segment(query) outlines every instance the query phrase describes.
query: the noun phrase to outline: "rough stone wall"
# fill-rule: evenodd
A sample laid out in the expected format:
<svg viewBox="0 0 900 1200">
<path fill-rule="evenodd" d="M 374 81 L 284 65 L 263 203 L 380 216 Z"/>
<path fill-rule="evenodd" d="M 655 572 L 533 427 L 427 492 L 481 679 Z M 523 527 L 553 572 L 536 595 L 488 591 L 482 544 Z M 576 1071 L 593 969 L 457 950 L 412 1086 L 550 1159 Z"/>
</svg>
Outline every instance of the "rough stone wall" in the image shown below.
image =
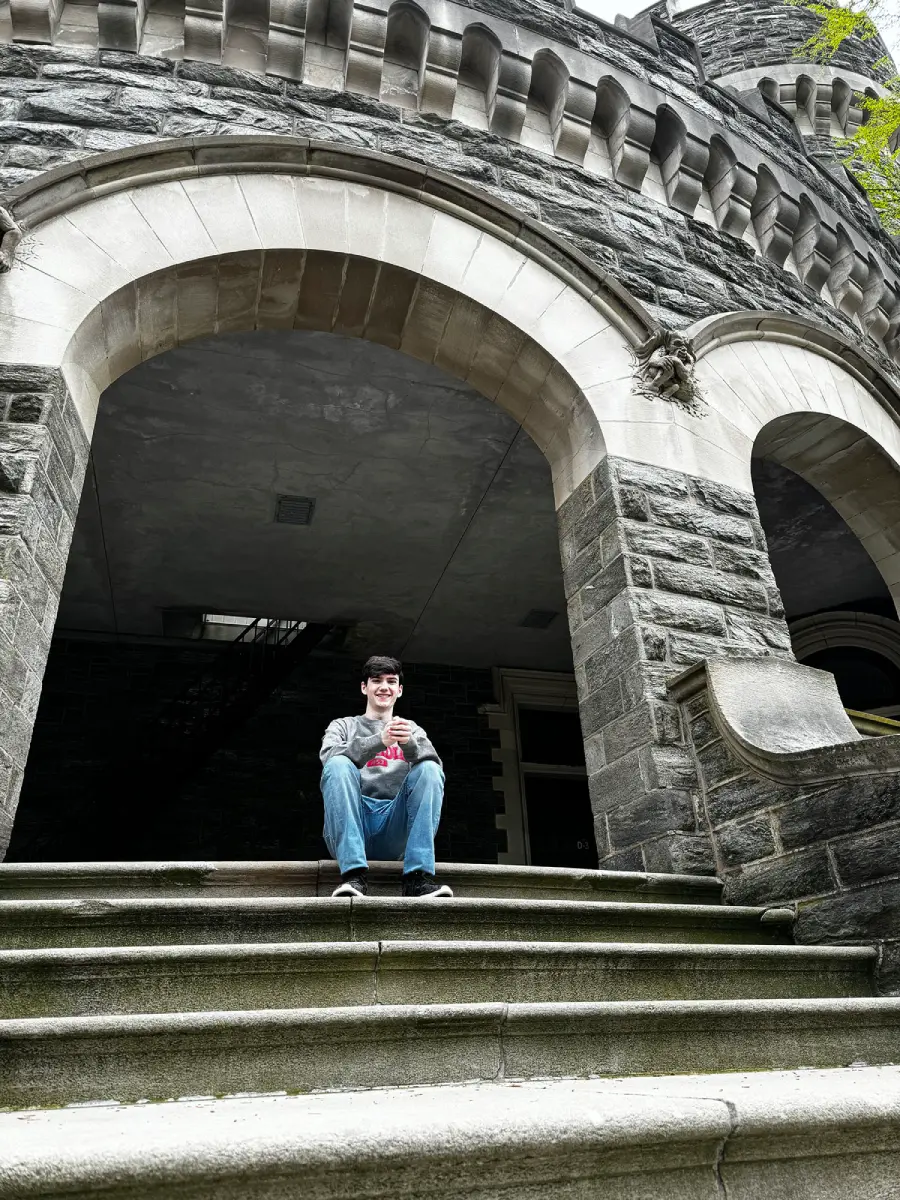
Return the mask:
<svg viewBox="0 0 900 1200">
<path fill-rule="evenodd" d="M 853 342 L 859 339 L 859 328 L 790 274 L 754 252 L 748 244 L 573 165 L 458 122 L 395 107 L 351 93 L 329 91 L 202 63 L 165 61 L 124 54 L 13 45 L 0 48 L 0 189 L 10 188 L 55 165 L 98 153 L 167 138 L 249 132 L 287 134 L 360 146 L 446 171 L 479 187 L 566 236 L 572 244 L 631 291 L 664 323 L 678 327 L 714 313 L 745 309 L 783 310 L 819 319 Z M 847 220 L 862 222 L 881 252 L 893 258 L 897 250 L 877 228 L 866 208 L 810 164 L 786 114 L 781 131 L 776 110 L 770 121 L 750 115 L 723 95 L 689 90 L 680 67 L 647 51 L 657 73 L 669 76 L 680 97 L 706 114 L 715 100 L 723 132 L 735 130 L 778 161 L 815 193 L 823 193 Z M 867 346 L 890 374 L 895 368 L 872 341 Z"/>
<path fill-rule="evenodd" d="M 89 448 L 68 394 L 58 372 L 0 367 L 0 849 L 7 844 L 20 789 L 63 579 Z"/>
<path fill-rule="evenodd" d="M 137 743 L 163 705 L 190 684 L 218 648 L 55 638 L 35 727 L 33 749 L 7 861 L 87 860 L 96 857 L 98 845 L 116 846 L 116 836 L 104 824 L 121 812 L 121 846 L 128 856 L 141 858 L 141 831 L 147 815 L 134 811 L 129 774 L 115 775 L 115 747 Z M 318 748 L 327 719 L 359 708 L 352 662 L 320 654 L 309 658 L 186 787 L 175 777 L 171 781 L 174 820 L 167 857 L 187 859 L 309 859 L 328 855 L 321 838 L 322 818 Z M 438 842 L 438 855 L 445 860 L 496 862 L 499 834 L 494 824 L 497 797 L 491 752 L 498 740 L 477 708 L 494 700 L 490 671 L 414 663 L 406 668 L 405 710 L 425 727 L 444 759 L 449 784 Z"/>
<path fill-rule="evenodd" d="M 714 0 L 670 17 L 671 23 L 697 43 L 707 75 L 712 79 L 740 70 L 771 64 L 790 63 L 794 58 L 794 53 L 814 35 L 820 24 L 820 19 L 807 9 L 788 5 L 785 0 Z M 881 37 L 865 42 L 854 36 L 844 42 L 834 56 L 832 66 L 884 81 L 892 72 L 890 67 L 875 69 L 874 64 L 887 55 L 887 49 Z"/>
<path fill-rule="evenodd" d="M 714 867 L 695 767 L 676 706 L 668 696 L 666 680 L 708 655 L 726 653 L 791 655 L 789 636 L 752 495 L 680 473 L 608 457 L 560 509 L 561 547 L 591 794 L 601 866 L 613 869 L 712 873 Z"/>
<path fill-rule="evenodd" d="M 900 831 L 900 782 L 896 775 L 870 775 L 816 787 L 790 787 L 771 782 L 739 761 L 721 736 L 709 714 L 705 690 L 682 705 L 701 782 L 703 817 L 711 832 L 718 874 L 725 880 L 727 902 L 738 904 L 796 906 L 795 938 L 802 943 L 874 944 L 879 947 L 879 980 L 882 991 L 900 994 L 900 861 L 896 852 Z"/>
</svg>

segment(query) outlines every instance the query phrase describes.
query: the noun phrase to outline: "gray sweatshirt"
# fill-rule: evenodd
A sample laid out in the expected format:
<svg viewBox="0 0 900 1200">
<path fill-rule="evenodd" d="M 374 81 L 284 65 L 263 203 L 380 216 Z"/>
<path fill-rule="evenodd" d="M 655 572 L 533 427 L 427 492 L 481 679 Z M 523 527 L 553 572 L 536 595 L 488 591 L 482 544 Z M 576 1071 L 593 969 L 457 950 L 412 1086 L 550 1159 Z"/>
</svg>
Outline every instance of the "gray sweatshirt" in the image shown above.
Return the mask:
<svg viewBox="0 0 900 1200">
<path fill-rule="evenodd" d="M 336 755 L 346 755 L 360 770 L 362 796 L 378 800 L 391 800 L 398 794 L 411 766 L 423 761 L 432 761 L 441 766 L 441 760 L 423 729 L 413 723 L 411 736 L 405 745 L 385 746 L 381 736 L 385 723 L 379 719 L 362 716 L 351 716 L 334 720 L 326 728 L 320 752 L 323 765 Z"/>
</svg>

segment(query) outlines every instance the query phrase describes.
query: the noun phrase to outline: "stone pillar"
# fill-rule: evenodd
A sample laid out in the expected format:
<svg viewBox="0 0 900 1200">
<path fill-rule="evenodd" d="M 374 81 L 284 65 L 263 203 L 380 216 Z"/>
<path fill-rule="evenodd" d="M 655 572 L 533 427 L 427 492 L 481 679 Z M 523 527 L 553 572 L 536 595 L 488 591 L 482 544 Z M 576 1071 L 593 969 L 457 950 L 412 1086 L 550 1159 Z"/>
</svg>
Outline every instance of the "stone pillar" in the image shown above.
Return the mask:
<svg viewBox="0 0 900 1200">
<path fill-rule="evenodd" d="M 59 371 L 7 364 L 0 366 L 0 858 L 6 851 L 19 795 L 56 614 L 90 446 Z"/>
<path fill-rule="evenodd" d="M 696 768 L 677 706 L 667 694 L 667 681 L 709 655 L 731 653 L 791 656 L 789 636 L 752 494 L 681 473 L 607 457 L 564 503 L 559 512 L 561 548 L 582 724 L 601 867 L 609 869 L 714 873 L 714 861 L 703 813 Z"/>
</svg>

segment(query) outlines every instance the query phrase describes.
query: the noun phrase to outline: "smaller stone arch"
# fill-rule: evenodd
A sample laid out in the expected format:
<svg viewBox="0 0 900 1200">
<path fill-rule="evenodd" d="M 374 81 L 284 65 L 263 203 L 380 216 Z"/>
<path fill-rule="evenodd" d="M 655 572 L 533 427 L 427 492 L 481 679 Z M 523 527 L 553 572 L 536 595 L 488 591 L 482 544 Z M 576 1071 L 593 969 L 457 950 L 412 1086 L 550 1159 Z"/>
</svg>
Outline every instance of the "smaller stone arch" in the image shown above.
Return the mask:
<svg viewBox="0 0 900 1200">
<path fill-rule="evenodd" d="M 817 413 L 795 413 L 776 418 L 763 427 L 755 441 L 755 453 L 774 460 L 812 484 L 840 515 L 855 534 L 877 567 L 896 604 L 900 601 L 900 471 L 869 435 L 845 419 Z"/>
</svg>

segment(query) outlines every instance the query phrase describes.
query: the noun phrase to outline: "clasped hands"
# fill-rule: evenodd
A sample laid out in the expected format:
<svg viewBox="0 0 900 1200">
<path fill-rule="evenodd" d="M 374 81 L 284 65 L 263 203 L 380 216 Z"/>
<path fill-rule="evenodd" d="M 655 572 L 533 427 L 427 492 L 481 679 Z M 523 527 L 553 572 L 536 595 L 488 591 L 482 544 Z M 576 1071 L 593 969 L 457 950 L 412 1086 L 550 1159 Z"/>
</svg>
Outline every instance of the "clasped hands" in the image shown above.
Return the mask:
<svg viewBox="0 0 900 1200">
<path fill-rule="evenodd" d="M 394 717 L 385 725 L 382 735 L 383 744 L 387 747 L 397 744 L 404 745 L 408 742 L 411 735 L 413 726 L 411 722 L 399 717 Z"/>
</svg>

